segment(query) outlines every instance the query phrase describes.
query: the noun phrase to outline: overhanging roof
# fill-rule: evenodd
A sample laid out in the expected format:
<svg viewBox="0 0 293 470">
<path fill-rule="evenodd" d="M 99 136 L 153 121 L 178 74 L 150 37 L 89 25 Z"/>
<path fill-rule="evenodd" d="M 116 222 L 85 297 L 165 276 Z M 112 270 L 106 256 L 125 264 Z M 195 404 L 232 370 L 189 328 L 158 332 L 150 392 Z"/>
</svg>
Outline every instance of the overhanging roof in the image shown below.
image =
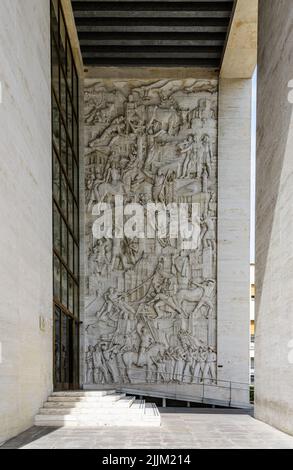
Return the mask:
<svg viewBox="0 0 293 470">
<path fill-rule="evenodd" d="M 181 66 L 219 68 L 225 46 L 231 18 L 234 6 L 234 0 L 221 0 L 211 1 L 205 0 L 191 1 L 169 0 L 161 1 L 125 0 L 109 0 L 105 1 L 91 0 L 72 0 L 73 9 L 84 63 L 87 66 Z"/>
</svg>

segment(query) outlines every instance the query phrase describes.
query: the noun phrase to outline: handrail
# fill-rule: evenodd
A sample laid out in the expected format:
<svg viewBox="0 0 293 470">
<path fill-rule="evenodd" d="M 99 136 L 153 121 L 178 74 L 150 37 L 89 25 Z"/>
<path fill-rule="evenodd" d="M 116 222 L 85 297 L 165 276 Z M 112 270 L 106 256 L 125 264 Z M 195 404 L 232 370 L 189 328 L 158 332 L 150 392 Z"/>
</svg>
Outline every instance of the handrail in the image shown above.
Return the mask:
<svg viewBox="0 0 293 470">
<path fill-rule="evenodd" d="M 150 372 L 150 375 L 155 376 L 155 380 L 150 380 L 150 377 L 146 380 L 141 380 L 136 377 L 132 377 L 133 380 L 128 381 L 125 373 L 126 369 L 119 367 L 116 369 L 120 372 L 123 370 L 122 376 L 124 376 L 126 380 L 120 380 L 117 382 L 113 381 L 112 384 L 134 385 L 138 384 L 157 385 L 168 385 L 172 384 L 180 386 L 193 385 L 213 386 L 217 388 L 230 389 L 230 391 L 235 390 L 245 390 L 249 390 L 250 384 L 249 382 L 242 382 L 232 381 L 215 378 L 209 378 L 200 376 L 196 376 L 188 374 L 184 374 L 184 379 L 192 379 L 189 381 L 181 381 L 172 379 L 180 374 L 171 373 L 154 371 Z M 169 381 L 165 382 L 160 382 L 159 377 L 162 375 L 169 377 Z M 129 368 L 127 370 L 127 375 L 132 371 L 139 373 L 139 369 Z M 246 388 L 234 387 L 234 385 L 242 385 Z M 218 384 L 226 384 L 226 386 Z"/>
</svg>

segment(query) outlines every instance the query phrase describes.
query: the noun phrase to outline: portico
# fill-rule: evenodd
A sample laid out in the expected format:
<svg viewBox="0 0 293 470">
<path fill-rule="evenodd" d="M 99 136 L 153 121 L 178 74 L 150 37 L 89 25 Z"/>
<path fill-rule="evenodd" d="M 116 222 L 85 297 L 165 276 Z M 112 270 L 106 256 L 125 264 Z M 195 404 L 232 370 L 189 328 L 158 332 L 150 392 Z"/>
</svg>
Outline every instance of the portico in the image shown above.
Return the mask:
<svg viewBox="0 0 293 470">
<path fill-rule="evenodd" d="M 249 387 L 251 116 L 251 79 L 258 59 L 258 122 L 256 232 L 256 339 L 255 362 L 256 417 L 286 432 L 293 433 L 290 348 L 292 332 L 290 246 L 290 185 L 291 105 L 288 99 L 291 60 L 290 31 L 293 13 L 289 0 L 280 0 L 277 7 L 271 0 L 205 1 L 123 1 L 31 0 L 10 2 L 3 0 L 0 7 L 0 55 L 3 67 L 0 135 L 2 148 L 0 199 L 4 223 L 0 243 L 4 247 L 1 274 L 1 418 L 0 443 L 31 427 L 36 415 L 40 424 L 50 417 L 52 423 L 85 423 L 90 405 L 97 411 L 91 423 L 114 424 L 110 403 L 120 409 L 121 425 L 126 420 L 125 405 L 143 423 L 159 423 L 156 406 L 145 403 L 143 398 L 183 401 L 194 407 L 198 404 L 250 409 Z M 98 415 L 105 394 L 110 416 Z M 272 124 L 272 111 L 279 118 Z"/>
</svg>

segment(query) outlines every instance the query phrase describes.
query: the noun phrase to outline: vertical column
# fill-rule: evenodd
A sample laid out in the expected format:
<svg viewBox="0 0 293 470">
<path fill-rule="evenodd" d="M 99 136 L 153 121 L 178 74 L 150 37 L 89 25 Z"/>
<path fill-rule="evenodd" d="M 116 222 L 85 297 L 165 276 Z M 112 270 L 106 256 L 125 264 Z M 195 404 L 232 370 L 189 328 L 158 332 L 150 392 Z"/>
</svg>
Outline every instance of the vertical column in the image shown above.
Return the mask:
<svg viewBox="0 0 293 470">
<path fill-rule="evenodd" d="M 249 319 L 250 285 L 250 175 L 251 131 L 251 80 L 245 79 L 221 79 L 219 93 L 219 133 L 218 184 L 218 269 L 217 343 L 218 357 L 218 379 L 245 383 L 249 383 Z M 241 400 L 248 400 L 247 392 Z"/>
<path fill-rule="evenodd" d="M 259 9 L 258 92 L 258 116 L 256 172 L 256 311 L 255 364 L 256 417 L 286 432 L 293 434 L 293 278 L 293 117 L 292 100 L 293 58 L 292 46 L 293 38 L 293 6 L 291 0 L 260 0 Z"/>
</svg>

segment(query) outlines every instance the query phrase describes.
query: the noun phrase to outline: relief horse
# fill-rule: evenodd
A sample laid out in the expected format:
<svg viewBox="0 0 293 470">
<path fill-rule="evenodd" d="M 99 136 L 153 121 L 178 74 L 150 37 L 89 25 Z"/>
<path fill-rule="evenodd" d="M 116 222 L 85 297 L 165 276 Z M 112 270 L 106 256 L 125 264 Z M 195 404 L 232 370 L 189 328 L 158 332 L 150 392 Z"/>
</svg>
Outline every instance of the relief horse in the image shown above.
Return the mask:
<svg viewBox="0 0 293 470">
<path fill-rule="evenodd" d="M 131 351 L 126 352 L 122 355 L 122 359 L 125 366 L 126 376 L 130 383 L 134 382 L 133 381 L 131 370 L 135 367 L 146 367 L 146 378 L 147 382 L 151 381 L 152 375 L 155 371 L 154 366 L 154 361 L 159 353 L 163 354 L 165 350 L 165 346 L 161 343 L 152 343 L 148 348 L 144 347 L 137 352 Z"/>
</svg>

